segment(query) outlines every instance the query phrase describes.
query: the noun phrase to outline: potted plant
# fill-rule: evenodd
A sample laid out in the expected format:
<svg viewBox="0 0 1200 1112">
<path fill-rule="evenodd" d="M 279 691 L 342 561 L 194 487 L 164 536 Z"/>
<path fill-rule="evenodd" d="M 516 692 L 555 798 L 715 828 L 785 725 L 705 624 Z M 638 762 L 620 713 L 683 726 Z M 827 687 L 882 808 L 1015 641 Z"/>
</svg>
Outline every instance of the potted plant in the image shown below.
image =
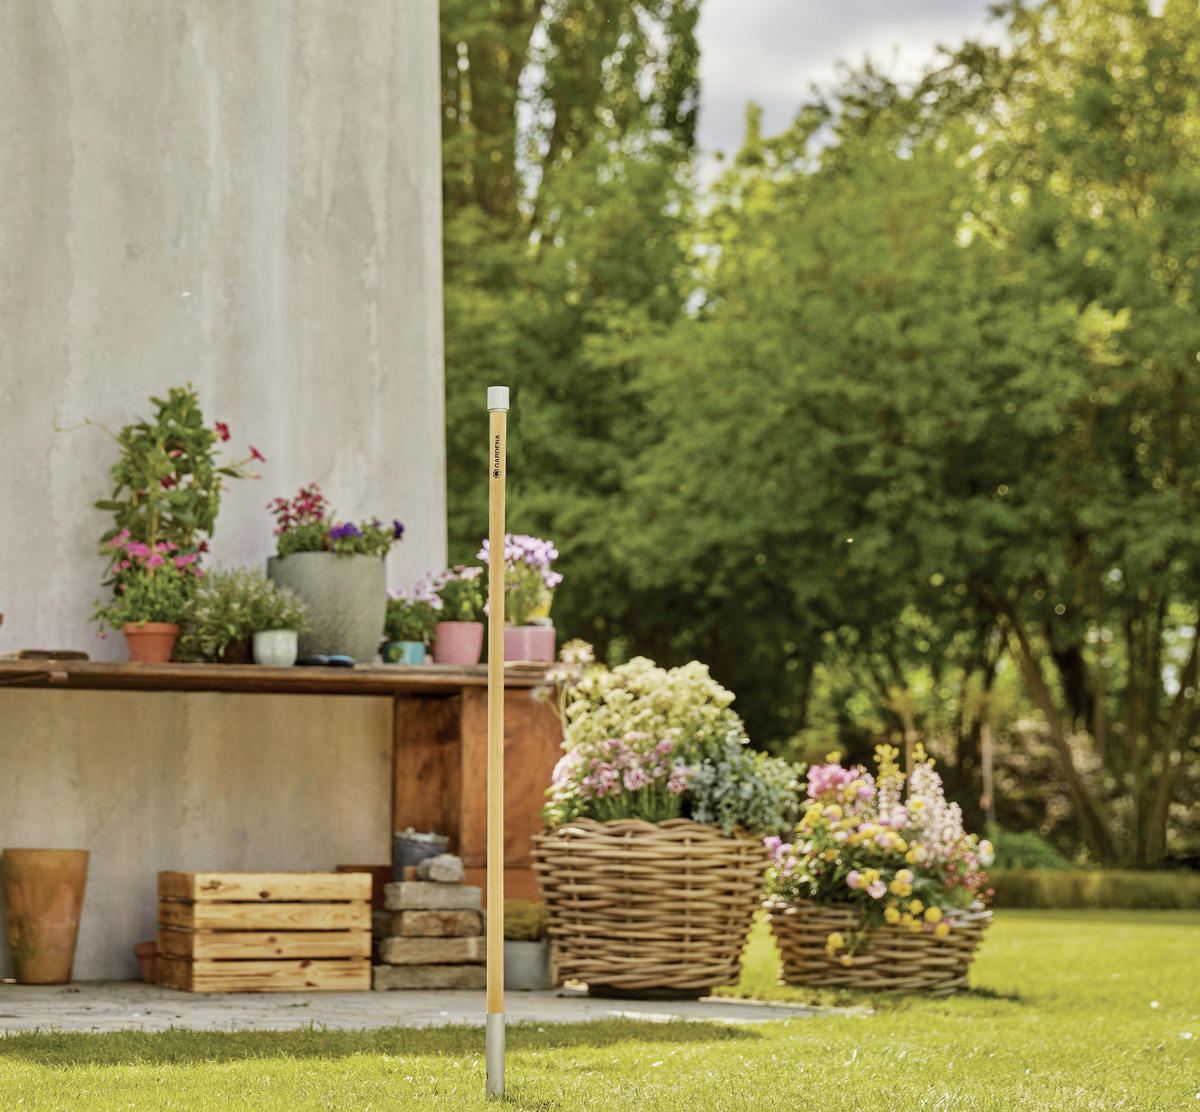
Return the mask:
<svg viewBox="0 0 1200 1112">
<path fill-rule="evenodd" d="M 560 978 L 584 980 L 594 994 L 698 995 L 738 979 L 740 954 L 761 899 L 767 856 L 760 838 L 793 822 L 797 770 L 786 762 L 750 750 L 741 720 L 731 708 L 733 695 L 714 681 L 699 661 L 669 671 L 642 657 L 610 670 L 592 661 L 590 649 L 574 641 L 563 649 L 564 665 L 551 670 L 563 725 L 565 754 L 556 767 L 543 814 L 549 829 L 534 839 L 534 866 L 547 907 Z"/>
<path fill-rule="evenodd" d="M 430 580 L 422 579 L 410 592 L 400 589 L 389 589 L 385 615 L 384 638 L 380 654 L 385 664 L 421 664 L 425 660 L 427 644 L 432 636 L 443 605 Z"/>
<path fill-rule="evenodd" d="M 137 639 L 155 641 L 154 659 L 168 660 L 175 631 L 148 627 L 179 625 L 202 555 L 208 548 L 226 478 L 258 477 L 245 466 L 264 457 L 252 445 L 246 458 L 224 466 L 217 458 L 217 445 L 231 438 L 225 422 L 206 425 L 192 386 L 171 388 L 166 398 L 152 397 L 154 417 L 133 422 L 116 433 L 89 419 L 82 423 L 104 429 L 122 451 L 111 471 L 115 482 L 111 497 L 95 502 L 96 507 L 113 513 L 114 523 L 101 537 L 101 552 L 111 560 L 104 586 L 113 588 L 113 602 L 96 608 L 96 620 L 115 626 L 137 625 Z"/>
<path fill-rule="evenodd" d="M 93 620 L 125 634 L 131 662 L 169 662 L 181 622 L 186 621 L 197 582 L 203 576 L 197 567 L 195 554 L 180 554 L 174 543 L 161 541 L 151 545 L 132 539 L 124 528 L 104 545 L 112 558 L 106 583 L 112 586 L 114 596 L 106 605 L 96 600 Z"/>
<path fill-rule="evenodd" d="M 267 506 L 276 520 L 277 554 L 268 560 L 268 576 L 277 583 L 294 591 L 309 607 L 310 631 L 299 638 L 299 655 L 345 655 L 362 662 L 371 662 L 376 654 L 383 629 L 386 606 L 386 554 L 402 538 L 404 526 L 397 520 L 386 526 L 377 517 L 360 523 L 338 522 L 316 483 L 303 487 L 293 499 L 276 498 Z"/>
<path fill-rule="evenodd" d="M 254 659 L 259 663 L 294 664 L 298 633 L 307 627 L 307 607 L 293 592 L 275 584 L 261 570 L 244 567 L 226 570 L 218 569 L 207 575 L 197 586 L 180 642 L 178 655 L 185 660 L 202 660 L 230 663 L 247 663 L 251 659 L 252 643 Z M 271 642 L 280 642 L 272 653 Z"/>
<path fill-rule="evenodd" d="M 434 625 L 434 662 L 439 663 L 465 665 L 478 663 L 482 651 L 484 628 L 482 620 L 484 605 L 482 567 L 459 565 L 441 572 L 434 580 L 432 587 L 441 604 L 439 621 Z"/>
<path fill-rule="evenodd" d="M 546 906 L 540 902 L 507 898 L 504 902 L 504 984 L 507 989 L 519 991 L 544 991 L 554 988 L 555 982 L 552 967 L 550 942 L 548 932 L 549 918 Z"/>
<path fill-rule="evenodd" d="M 918 744 L 909 778 L 899 769 L 896 748 L 884 744 L 876 748 L 877 772 L 873 775 L 861 766 L 844 767 L 836 762 L 810 768 L 807 777 L 808 806 L 789 843 L 776 836 L 765 840 L 773 859 L 768 874 L 768 914 L 783 960 L 784 978 L 788 983 L 913 991 L 950 991 L 967 987 L 967 968 L 991 918 L 984 869 L 992 857 L 990 844 L 964 832 L 959 806 L 946 800 L 933 762 Z"/>
<path fill-rule="evenodd" d="M 550 566 L 559 554 L 552 542 L 528 535 L 506 534 L 504 553 L 505 610 L 504 655 L 506 661 L 538 661 L 553 662 L 555 655 L 555 633 L 549 615 L 554 590 L 563 577 Z M 490 559 L 490 544 L 485 538 L 477 557 L 487 564 Z"/>
</svg>

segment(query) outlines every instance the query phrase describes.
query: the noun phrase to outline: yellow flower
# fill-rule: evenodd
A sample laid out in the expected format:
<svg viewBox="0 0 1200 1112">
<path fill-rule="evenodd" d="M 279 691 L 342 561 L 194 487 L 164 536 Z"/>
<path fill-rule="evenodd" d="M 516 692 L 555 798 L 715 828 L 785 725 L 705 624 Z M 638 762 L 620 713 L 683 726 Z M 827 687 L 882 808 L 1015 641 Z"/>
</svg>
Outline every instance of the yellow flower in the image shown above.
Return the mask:
<svg viewBox="0 0 1200 1112">
<path fill-rule="evenodd" d="M 827 936 L 826 945 L 827 951 L 831 952 L 840 949 L 844 947 L 844 936 L 839 932 L 832 932 Z"/>
<path fill-rule="evenodd" d="M 943 916 L 941 909 L 937 907 L 930 907 L 925 910 L 924 917 L 926 922 L 931 923 L 937 923 L 942 920 Z"/>
<path fill-rule="evenodd" d="M 902 898 L 910 896 L 912 892 L 912 885 L 898 880 L 893 880 L 889 886 L 890 890 L 893 894 Z"/>
<path fill-rule="evenodd" d="M 934 936 L 940 939 L 947 937 L 950 932 L 949 924 L 945 922 L 940 922 L 934 927 Z"/>
<path fill-rule="evenodd" d="M 914 880 L 914 875 L 911 870 L 905 869 L 900 869 L 895 875 L 895 879 L 902 883 L 911 885 Z"/>
<path fill-rule="evenodd" d="M 900 921 L 901 916 L 899 910 L 894 906 L 885 907 L 884 914 L 885 921 L 890 924 L 895 924 Z"/>
<path fill-rule="evenodd" d="M 920 799 L 914 799 L 909 802 L 908 806 L 910 811 L 920 811 L 924 806 L 924 800 Z"/>
<path fill-rule="evenodd" d="M 922 922 L 918 919 L 914 918 L 908 925 L 910 930 L 914 932 L 918 932 L 922 930 Z"/>
<path fill-rule="evenodd" d="M 920 914 L 924 907 L 923 903 L 918 899 L 913 899 L 909 905 L 910 912 L 914 915 Z"/>
<path fill-rule="evenodd" d="M 823 816 L 829 819 L 839 819 L 843 817 L 843 812 L 841 807 L 836 804 L 831 804 L 824 808 L 822 812 Z"/>
<path fill-rule="evenodd" d="M 853 957 L 849 954 L 843 954 L 840 959 L 842 965 L 848 967 L 853 965 Z"/>
<path fill-rule="evenodd" d="M 839 763 L 841 758 L 841 752 L 836 750 L 825 755 L 825 761 L 830 764 Z"/>
<path fill-rule="evenodd" d="M 893 845 L 898 852 L 904 852 L 908 848 L 907 843 L 903 838 L 898 835 L 893 835 Z"/>
<path fill-rule="evenodd" d="M 905 913 L 900 918 L 900 923 L 902 926 L 912 928 L 915 924 L 912 914 Z"/>
<path fill-rule="evenodd" d="M 833 848 L 826 849 L 822 855 L 825 861 L 831 863 L 837 859 L 837 850 Z"/>
<path fill-rule="evenodd" d="M 910 849 L 905 855 L 906 862 L 910 864 L 917 864 L 915 851 Z"/>
</svg>

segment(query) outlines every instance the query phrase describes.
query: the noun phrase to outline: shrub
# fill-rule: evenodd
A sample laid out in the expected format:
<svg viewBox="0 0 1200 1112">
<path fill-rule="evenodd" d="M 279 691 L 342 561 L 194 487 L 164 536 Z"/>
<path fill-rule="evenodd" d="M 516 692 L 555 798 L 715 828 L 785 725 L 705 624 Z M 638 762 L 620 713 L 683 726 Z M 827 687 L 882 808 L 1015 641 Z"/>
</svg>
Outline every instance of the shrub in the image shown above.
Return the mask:
<svg viewBox="0 0 1200 1112">
<path fill-rule="evenodd" d="M 504 922 L 503 933 L 505 939 L 517 941 L 538 941 L 546 937 L 549 923 L 548 911 L 544 903 L 517 899 L 505 899 L 504 904 Z"/>
<path fill-rule="evenodd" d="M 994 902 L 997 907 L 1053 909 L 1084 908 L 1122 909 L 1200 909 L 1200 874 L 1189 872 L 1114 870 L 1041 870 L 1009 869 L 991 871 L 988 878 L 995 893 Z"/>
<path fill-rule="evenodd" d="M 996 826 L 989 828 L 989 836 L 994 848 L 995 859 L 994 866 L 997 870 L 1016 869 L 1072 870 L 1078 867 L 1062 856 L 1055 847 L 1034 831 L 1006 831 Z"/>
</svg>

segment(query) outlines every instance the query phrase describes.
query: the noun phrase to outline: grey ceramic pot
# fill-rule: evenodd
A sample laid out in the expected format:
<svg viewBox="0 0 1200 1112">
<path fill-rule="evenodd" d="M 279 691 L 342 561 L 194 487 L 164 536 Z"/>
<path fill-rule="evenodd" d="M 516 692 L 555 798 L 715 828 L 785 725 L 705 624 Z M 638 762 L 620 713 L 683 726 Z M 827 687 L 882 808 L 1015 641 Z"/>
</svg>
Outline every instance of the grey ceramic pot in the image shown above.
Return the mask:
<svg viewBox="0 0 1200 1112">
<path fill-rule="evenodd" d="M 381 557 L 366 555 L 340 555 L 330 552 L 301 552 L 268 559 L 268 576 L 279 585 L 293 589 L 309 606 L 310 632 L 299 637 L 298 656 L 345 654 L 357 662 L 369 664 L 374 660 L 382 637 L 386 611 L 386 565 Z"/>
</svg>

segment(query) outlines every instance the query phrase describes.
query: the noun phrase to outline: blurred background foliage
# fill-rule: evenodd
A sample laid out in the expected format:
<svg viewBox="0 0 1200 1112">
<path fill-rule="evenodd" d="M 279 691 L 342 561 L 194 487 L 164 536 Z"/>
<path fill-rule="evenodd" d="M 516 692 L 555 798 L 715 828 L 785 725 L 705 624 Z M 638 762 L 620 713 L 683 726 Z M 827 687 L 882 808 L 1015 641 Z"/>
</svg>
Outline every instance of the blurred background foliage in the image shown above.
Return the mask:
<svg viewBox="0 0 1200 1112">
<path fill-rule="evenodd" d="M 1143 0 L 1057 0 L 999 5 L 1004 41 L 941 54 L 919 81 L 901 87 L 868 65 L 802 105 L 784 133 L 765 137 L 750 105 L 743 148 L 713 186 L 696 181 L 697 0 L 442 0 L 447 435 L 451 558 L 470 561 L 486 528 L 484 387 L 511 385 L 509 525 L 555 540 L 565 578 L 553 608 L 560 641 L 584 636 L 612 663 L 642 653 L 667 666 L 698 657 L 732 690 L 756 744 L 798 759 L 867 758 L 878 739 L 922 738 L 972 822 L 1037 833 L 1070 859 L 1145 864 L 1200 855 L 1200 703 L 1196 698 L 1200 581 L 1200 319 L 1196 287 L 1200 231 L 1200 17 L 1195 2 L 1169 0 L 1156 16 Z"/>
</svg>

